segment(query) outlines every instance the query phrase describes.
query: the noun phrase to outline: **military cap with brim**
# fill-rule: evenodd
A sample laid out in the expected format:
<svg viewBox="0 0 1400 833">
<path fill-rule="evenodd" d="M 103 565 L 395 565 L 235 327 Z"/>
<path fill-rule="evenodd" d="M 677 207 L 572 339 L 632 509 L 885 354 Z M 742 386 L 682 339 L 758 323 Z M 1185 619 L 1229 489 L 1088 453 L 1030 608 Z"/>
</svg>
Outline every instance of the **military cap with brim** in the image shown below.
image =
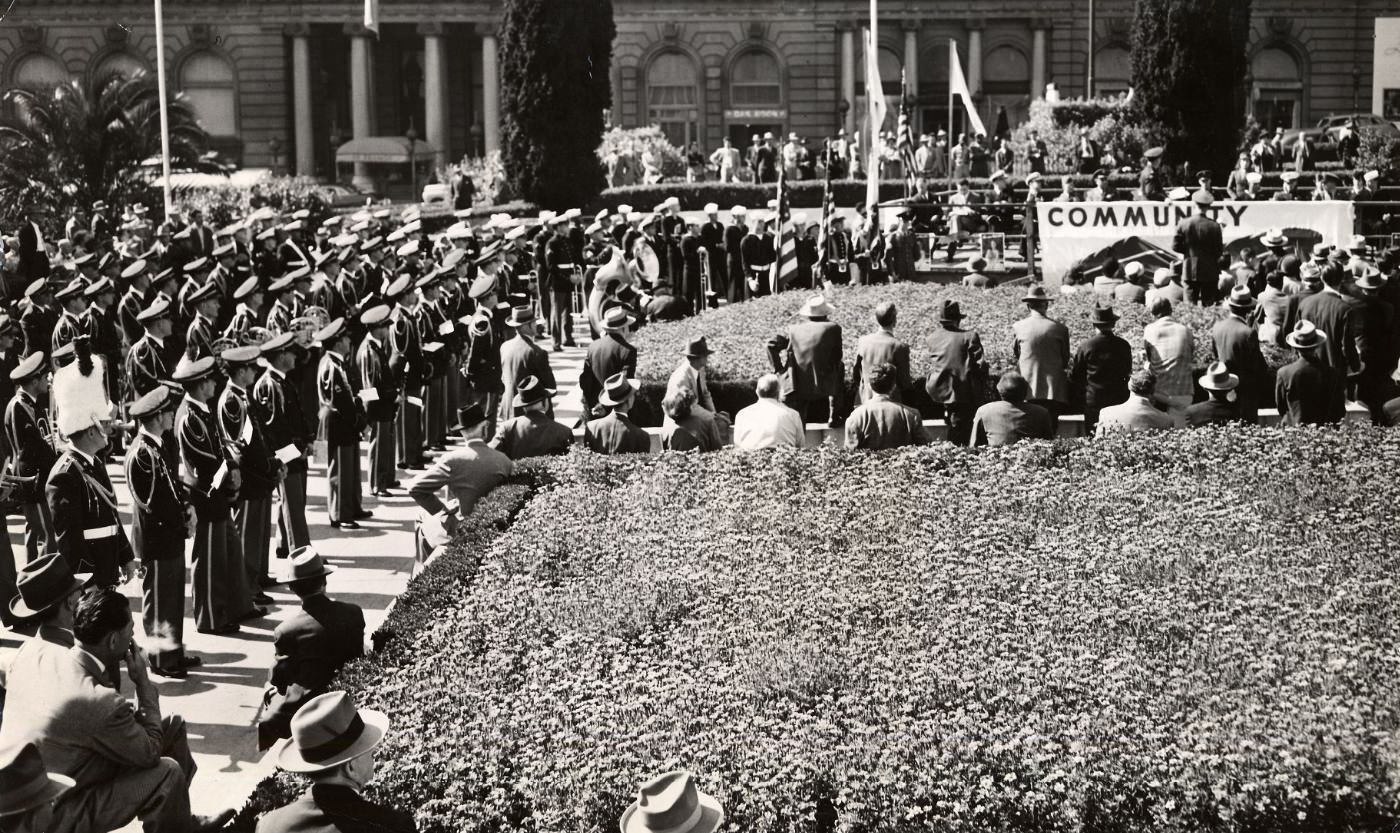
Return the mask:
<svg viewBox="0 0 1400 833">
<path fill-rule="evenodd" d="M 38 615 L 58 604 L 74 592 L 82 588 L 92 574 L 73 575 L 65 557 L 57 553 L 44 555 L 30 562 L 20 569 L 16 581 L 17 595 L 9 601 L 9 610 L 17 617 L 26 618 Z"/>
<path fill-rule="evenodd" d="M 304 226 L 300 220 L 294 220 L 283 225 L 281 228 L 284 232 L 293 232 L 301 230 Z"/>
<path fill-rule="evenodd" d="M 525 377 L 519 382 L 516 393 L 512 401 L 512 407 L 522 407 L 546 400 L 555 394 L 555 390 L 545 387 L 537 377 L 532 375 Z"/>
<path fill-rule="evenodd" d="M 257 277 L 251 277 L 244 281 L 234 290 L 233 297 L 235 301 L 241 301 L 250 296 L 260 291 L 259 281 Z"/>
<path fill-rule="evenodd" d="M 409 257 L 415 255 L 419 252 L 419 241 L 415 239 L 407 242 L 397 248 L 395 253 L 401 257 Z"/>
<path fill-rule="evenodd" d="M 203 269 L 209 266 L 208 258 L 200 256 L 188 262 L 184 265 L 183 270 L 186 274 Z"/>
<path fill-rule="evenodd" d="M 227 256 L 234 256 L 236 253 L 236 247 L 232 242 L 228 242 L 214 248 L 212 255 L 216 260 Z"/>
<path fill-rule="evenodd" d="M 39 749 L 33 742 L 11 743 L 6 751 L 0 752 L 0 818 L 21 816 L 53 802 L 75 785 L 74 779 L 67 775 L 47 770 Z M 14 829 L 29 829 L 26 824 L 21 824 Z"/>
<path fill-rule="evenodd" d="M 145 259 L 138 258 L 122 270 L 120 277 L 124 280 L 131 280 L 147 271 L 148 263 Z"/>
<path fill-rule="evenodd" d="M 106 293 L 116 293 L 116 287 L 107 276 L 100 276 L 83 290 L 84 296 L 90 298 Z"/>
<path fill-rule="evenodd" d="M 295 220 L 308 220 L 310 216 L 310 210 L 305 208 L 301 209 L 297 209 L 290 214 L 290 217 Z"/>
<path fill-rule="evenodd" d="M 137 319 L 139 323 L 148 323 L 163 318 L 167 318 L 171 316 L 169 302 L 163 298 L 157 298 L 137 315 Z"/>
<path fill-rule="evenodd" d="M 465 260 L 466 256 L 465 250 L 459 249 L 453 249 L 443 256 L 442 266 L 449 270 L 453 269 Z"/>
<path fill-rule="evenodd" d="M 373 251 L 378 251 L 383 242 L 383 238 L 379 236 L 374 236 L 362 242 L 359 247 L 362 252 L 367 254 Z"/>
<path fill-rule="evenodd" d="M 429 287 L 439 282 L 440 274 L 435 270 L 425 273 L 414 282 L 414 288 L 421 289 Z"/>
<path fill-rule="evenodd" d="M 407 292 L 410 287 L 411 277 L 407 274 L 402 274 L 389 284 L 384 293 L 385 298 L 391 300 L 396 299 Z"/>
<path fill-rule="evenodd" d="M 278 766 L 290 772 L 307 773 L 329 770 L 365 754 L 379 745 L 388 729 L 389 721 L 384 713 L 369 709 L 357 710 L 345 691 L 333 691 L 313 698 L 302 705 L 291 721 L 291 737 L 277 742 L 271 751 Z"/>
<path fill-rule="evenodd" d="M 187 295 L 187 303 L 193 305 L 217 297 L 218 287 L 212 280 L 198 286 Z"/>
<path fill-rule="evenodd" d="M 263 356 L 292 349 L 295 344 L 295 337 L 293 333 L 288 332 L 279 334 L 260 345 L 260 350 Z"/>
<path fill-rule="evenodd" d="M 315 332 L 312 337 L 315 342 L 326 343 L 332 342 L 342 335 L 347 333 L 344 318 L 337 318 Z"/>
<path fill-rule="evenodd" d="M 167 280 L 174 281 L 177 277 L 174 268 L 170 267 L 162 270 L 155 274 L 151 282 L 157 285 Z"/>
<path fill-rule="evenodd" d="M 158 385 L 150 391 L 139 398 L 129 406 L 129 416 L 133 419 L 143 419 L 160 413 L 165 410 L 175 407 L 178 403 L 177 398 L 172 395 L 171 389 L 163 385 Z"/>
<path fill-rule="evenodd" d="M 10 372 L 9 377 L 12 381 L 22 382 L 39 374 L 45 365 L 45 355 L 41 352 L 34 352 L 25 358 Z"/>
<path fill-rule="evenodd" d="M 85 252 L 73 258 L 73 266 L 80 267 L 85 266 L 92 262 L 94 255 L 90 252 Z"/>
<path fill-rule="evenodd" d="M 40 278 L 33 281 L 27 285 L 24 291 L 24 298 L 30 299 L 48 290 L 47 278 Z"/>
<path fill-rule="evenodd" d="M 59 300 L 64 300 L 81 296 L 85 285 L 81 279 L 75 279 L 62 286 L 55 294 L 55 298 Z"/>
<path fill-rule="evenodd" d="M 59 346 L 52 351 L 50 358 L 55 368 L 61 368 L 72 363 L 77 357 L 75 342 L 69 341 Z"/>
<path fill-rule="evenodd" d="M 474 261 L 474 265 L 479 266 L 483 265 L 494 260 L 502 254 L 502 247 L 499 242 L 493 242 L 482 249 Z"/>
<path fill-rule="evenodd" d="M 497 286 L 497 278 L 493 275 L 481 275 L 473 281 L 468 291 L 468 297 L 475 299 L 479 299 L 495 291 Z"/>
<path fill-rule="evenodd" d="M 173 381 L 186 385 L 192 384 L 206 379 L 215 372 L 216 362 L 213 356 L 207 356 L 190 361 L 187 357 L 181 359 L 171 377 Z"/>
<path fill-rule="evenodd" d="M 614 407 L 620 404 L 637 389 L 627 377 L 625 372 L 619 372 L 609 377 L 604 383 L 604 388 L 599 397 L 599 403 L 609 407 Z"/>
<path fill-rule="evenodd" d="M 361 313 L 360 318 L 361 325 L 372 328 L 383 324 L 388 320 L 390 313 L 390 307 L 381 304 L 370 308 Z"/>
<path fill-rule="evenodd" d="M 260 232 L 256 235 L 256 239 L 261 240 L 275 239 L 276 231 L 275 227 L 270 227 Z"/>
<path fill-rule="evenodd" d="M 326 250 L 324 251 L 313 251 L 312 256 L 313 264 L 318 267 L 321 266 L 335 257 L 336 253 L 334 250 Z"/>
<path fill-rule="evenodd" d="M 227 365 L 231 367 L 238 367 L 254 363 L 261 355 L 261 351 L 258 345 L 242 345 L 226 349 L 220 353 L 219 358 Z"/>
</svg>

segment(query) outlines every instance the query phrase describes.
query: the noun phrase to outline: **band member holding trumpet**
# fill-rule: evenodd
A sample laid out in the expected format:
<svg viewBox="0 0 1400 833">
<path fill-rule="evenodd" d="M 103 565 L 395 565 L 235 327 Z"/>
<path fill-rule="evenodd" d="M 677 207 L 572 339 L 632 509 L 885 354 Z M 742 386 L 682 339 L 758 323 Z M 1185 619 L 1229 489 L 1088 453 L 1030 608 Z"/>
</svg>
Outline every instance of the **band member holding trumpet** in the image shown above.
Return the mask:
<svg viewBox="0 0 1400 833">
<path fill-rule="evenodd" d="M 717 298 L 727 293 L 725 238 L 725 227 L 718 219 L 719 206 L 715 203 L 709 203 L 704 206 L 706 220 L 699 229 L 700 243 L 706 252 L 708 282 L 705 288 L 705 302 L 717 305 Z"/>
<path fill-rule="evenodd" d="M 705 297 L 710 288 L 706 276 L 708 269 L 708 253 L 702 248 L 698 223 L 691 222 L 686 225 L 684 233 L 680 237 L 680 266 L 675 283 L 678 293 L 693 314 L 698 313 L 703 307 Z"/>
</svg>

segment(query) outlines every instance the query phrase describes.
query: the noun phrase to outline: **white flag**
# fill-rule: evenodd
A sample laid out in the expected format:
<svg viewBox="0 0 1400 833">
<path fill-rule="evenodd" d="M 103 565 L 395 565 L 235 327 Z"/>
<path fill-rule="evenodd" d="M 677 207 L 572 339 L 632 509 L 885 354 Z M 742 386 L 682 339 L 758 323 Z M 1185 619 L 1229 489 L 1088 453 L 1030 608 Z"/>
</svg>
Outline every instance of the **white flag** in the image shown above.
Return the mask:
<svg viewBox="0 0 1400 833">
<path fill-rule="evenodd" d="M 873 26 L 866 34 L 864 49 L 866 68 L 866 92 L 868 103 L 868 122 L 870 142 L 866 149 L 868 157 L 867 180 L 867 208 L 872 210 L 879 203 L 880 155 L 883 145 L 879 138 L 887 111 L 887 104 L 879 71 L 878 60 L 878 46 L 874 43 L 875 33 Z"/>
<path fill-rule="evenodd" d="M 951 93 L 960 98 L 965 109 L 970 126 L 974 134 L 986 134 L 986 129 L 975 108 L 970 90 L 964 75 L 958 54 L 956 41 L 950 39 L 950 69 L 949 73 Z"/>
<path fill-rule="evenodd" d="M 379 33 L 379 4 L 378 0 L 365 0 L 364 9 L 364 19 L 363 24 L 366 29 L 373 32 L 377 36 Z"/>
</svg>

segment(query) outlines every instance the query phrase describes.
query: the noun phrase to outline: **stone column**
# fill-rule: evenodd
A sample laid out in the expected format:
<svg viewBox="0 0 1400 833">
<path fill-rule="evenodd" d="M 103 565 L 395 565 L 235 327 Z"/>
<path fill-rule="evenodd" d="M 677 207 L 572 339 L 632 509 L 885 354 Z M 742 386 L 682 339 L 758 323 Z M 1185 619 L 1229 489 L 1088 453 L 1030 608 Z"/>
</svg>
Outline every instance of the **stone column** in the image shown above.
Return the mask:
<svg viewBox="0 0 1400 833">
<path fill-rule="evenodd" d="M 904 38 L 904 46 L 903 67 L 906 86 L 906 90 L 909 96 L 914 97 L 918 95 L 918 58 L 919 54 L 918 41 L 920 21 L 916 20 L 905 20 L 903 24 Z"/>
<path fill-rule="evenodd" d="M 1034 21 L 1032 35 L 1031 80 L 1031 94 L 1032 100 L 1040 100 L 1044 98 L 1046 84 L 1047 56 L 1046 52 L 1047 34 L 1045 25 L 1040 21 Z"/>
<path fill-rule="evenodd" d="M 981 93 L 982 73 L 982 23 L 978 21 L 968 23 L 968 58 L 966 78 L 970 92 L 975 97 L 980 97 Z"/>
<path fill-rule="evenodd" d="M 855 81 L 854 50 L 855 32 L 851 26 L 844 26 L 839 29 L 840 37 L 840 97 L 848 106 L 843 124 L 848 136 L 854 135 L 856 122 Z"/>
<path fill-rule="evenodd" d="M 351 118 L 352 137 L 356 139 L 372 136 L 373 131 L 371 101 L 370 44 L 368 31 L 360 24 L 346 24 L 346 33 L 351 37 L 350 64 L 352 113 Z M 367 163 L 355 163 L 352 184 L 357 188 L 369 189 L 374 186 Z"/>
<path fill-rule="evenodd" d="M 434 166 L 443 166 L 448 160 L 447 76 L 444 48 L 444 25 L 439 22 L 420 23 L 417 30 L 424 39 L 424 50 L 425 140 L 434 147 Z"/>
<path fill-rule="evenodd" d="M 285 32 L 291 38 L 293 85 L 293 139 L 295 158 L 295 171 L 297 176 L 313 176 L 315 172 L 315 142 L 313 122 L 313 105 L 310 74 L 309 37 L 309 25 L 305 23 L 293 23 L 286 27 Z"/>
<path fill-rule="evenodd" d="M 487 155 L 500 149 L 500 134 L 499 77 L 496 28 L 494 24 L 484 24 L 477 27 L 482 40 L 483 125 L 484 149 Z"/>
</svg>

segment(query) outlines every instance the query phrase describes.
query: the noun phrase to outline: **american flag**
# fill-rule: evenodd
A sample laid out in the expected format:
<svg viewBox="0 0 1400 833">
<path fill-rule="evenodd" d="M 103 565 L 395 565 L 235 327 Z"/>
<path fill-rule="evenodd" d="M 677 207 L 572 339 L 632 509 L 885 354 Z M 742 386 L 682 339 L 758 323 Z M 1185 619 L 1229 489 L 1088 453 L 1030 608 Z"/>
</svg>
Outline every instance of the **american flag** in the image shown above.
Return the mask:
<svg viewBox="0 0 1400 833">
<path fill-rule="evenodd" d="M 772 270 L 772 292 L 778 292 L 796 279 L 798 266 L 796 247 L 796 234 L 792 223 L 786 184 L 783 168 L 780 166 L 777 190 L 777 208 L 776 213 L 777 235 L 777 253 Z"/>
<path fill-rule="evenodd" d="M 902 72 L 901 79 L 900 105 L 898 119 L 897 151 L 904 167 L 906 182 L 912 182 L 916 175 L 915 142 L 912 130 L 905 76 Z"/>
<path fill-rule="evenodd" d="M 825 264 L 827 259 L 827 240 L 829 232 L 829 226 L 833 212 L 832 177 L 833 150 L 831 142 L 828 138 L 825 149 L 825 158 L 826 168 L 821 216 L 817 241 L 818 259 L 816 269 L 818 275 L 822 274 L 822 268 Z"/>
</svg>

